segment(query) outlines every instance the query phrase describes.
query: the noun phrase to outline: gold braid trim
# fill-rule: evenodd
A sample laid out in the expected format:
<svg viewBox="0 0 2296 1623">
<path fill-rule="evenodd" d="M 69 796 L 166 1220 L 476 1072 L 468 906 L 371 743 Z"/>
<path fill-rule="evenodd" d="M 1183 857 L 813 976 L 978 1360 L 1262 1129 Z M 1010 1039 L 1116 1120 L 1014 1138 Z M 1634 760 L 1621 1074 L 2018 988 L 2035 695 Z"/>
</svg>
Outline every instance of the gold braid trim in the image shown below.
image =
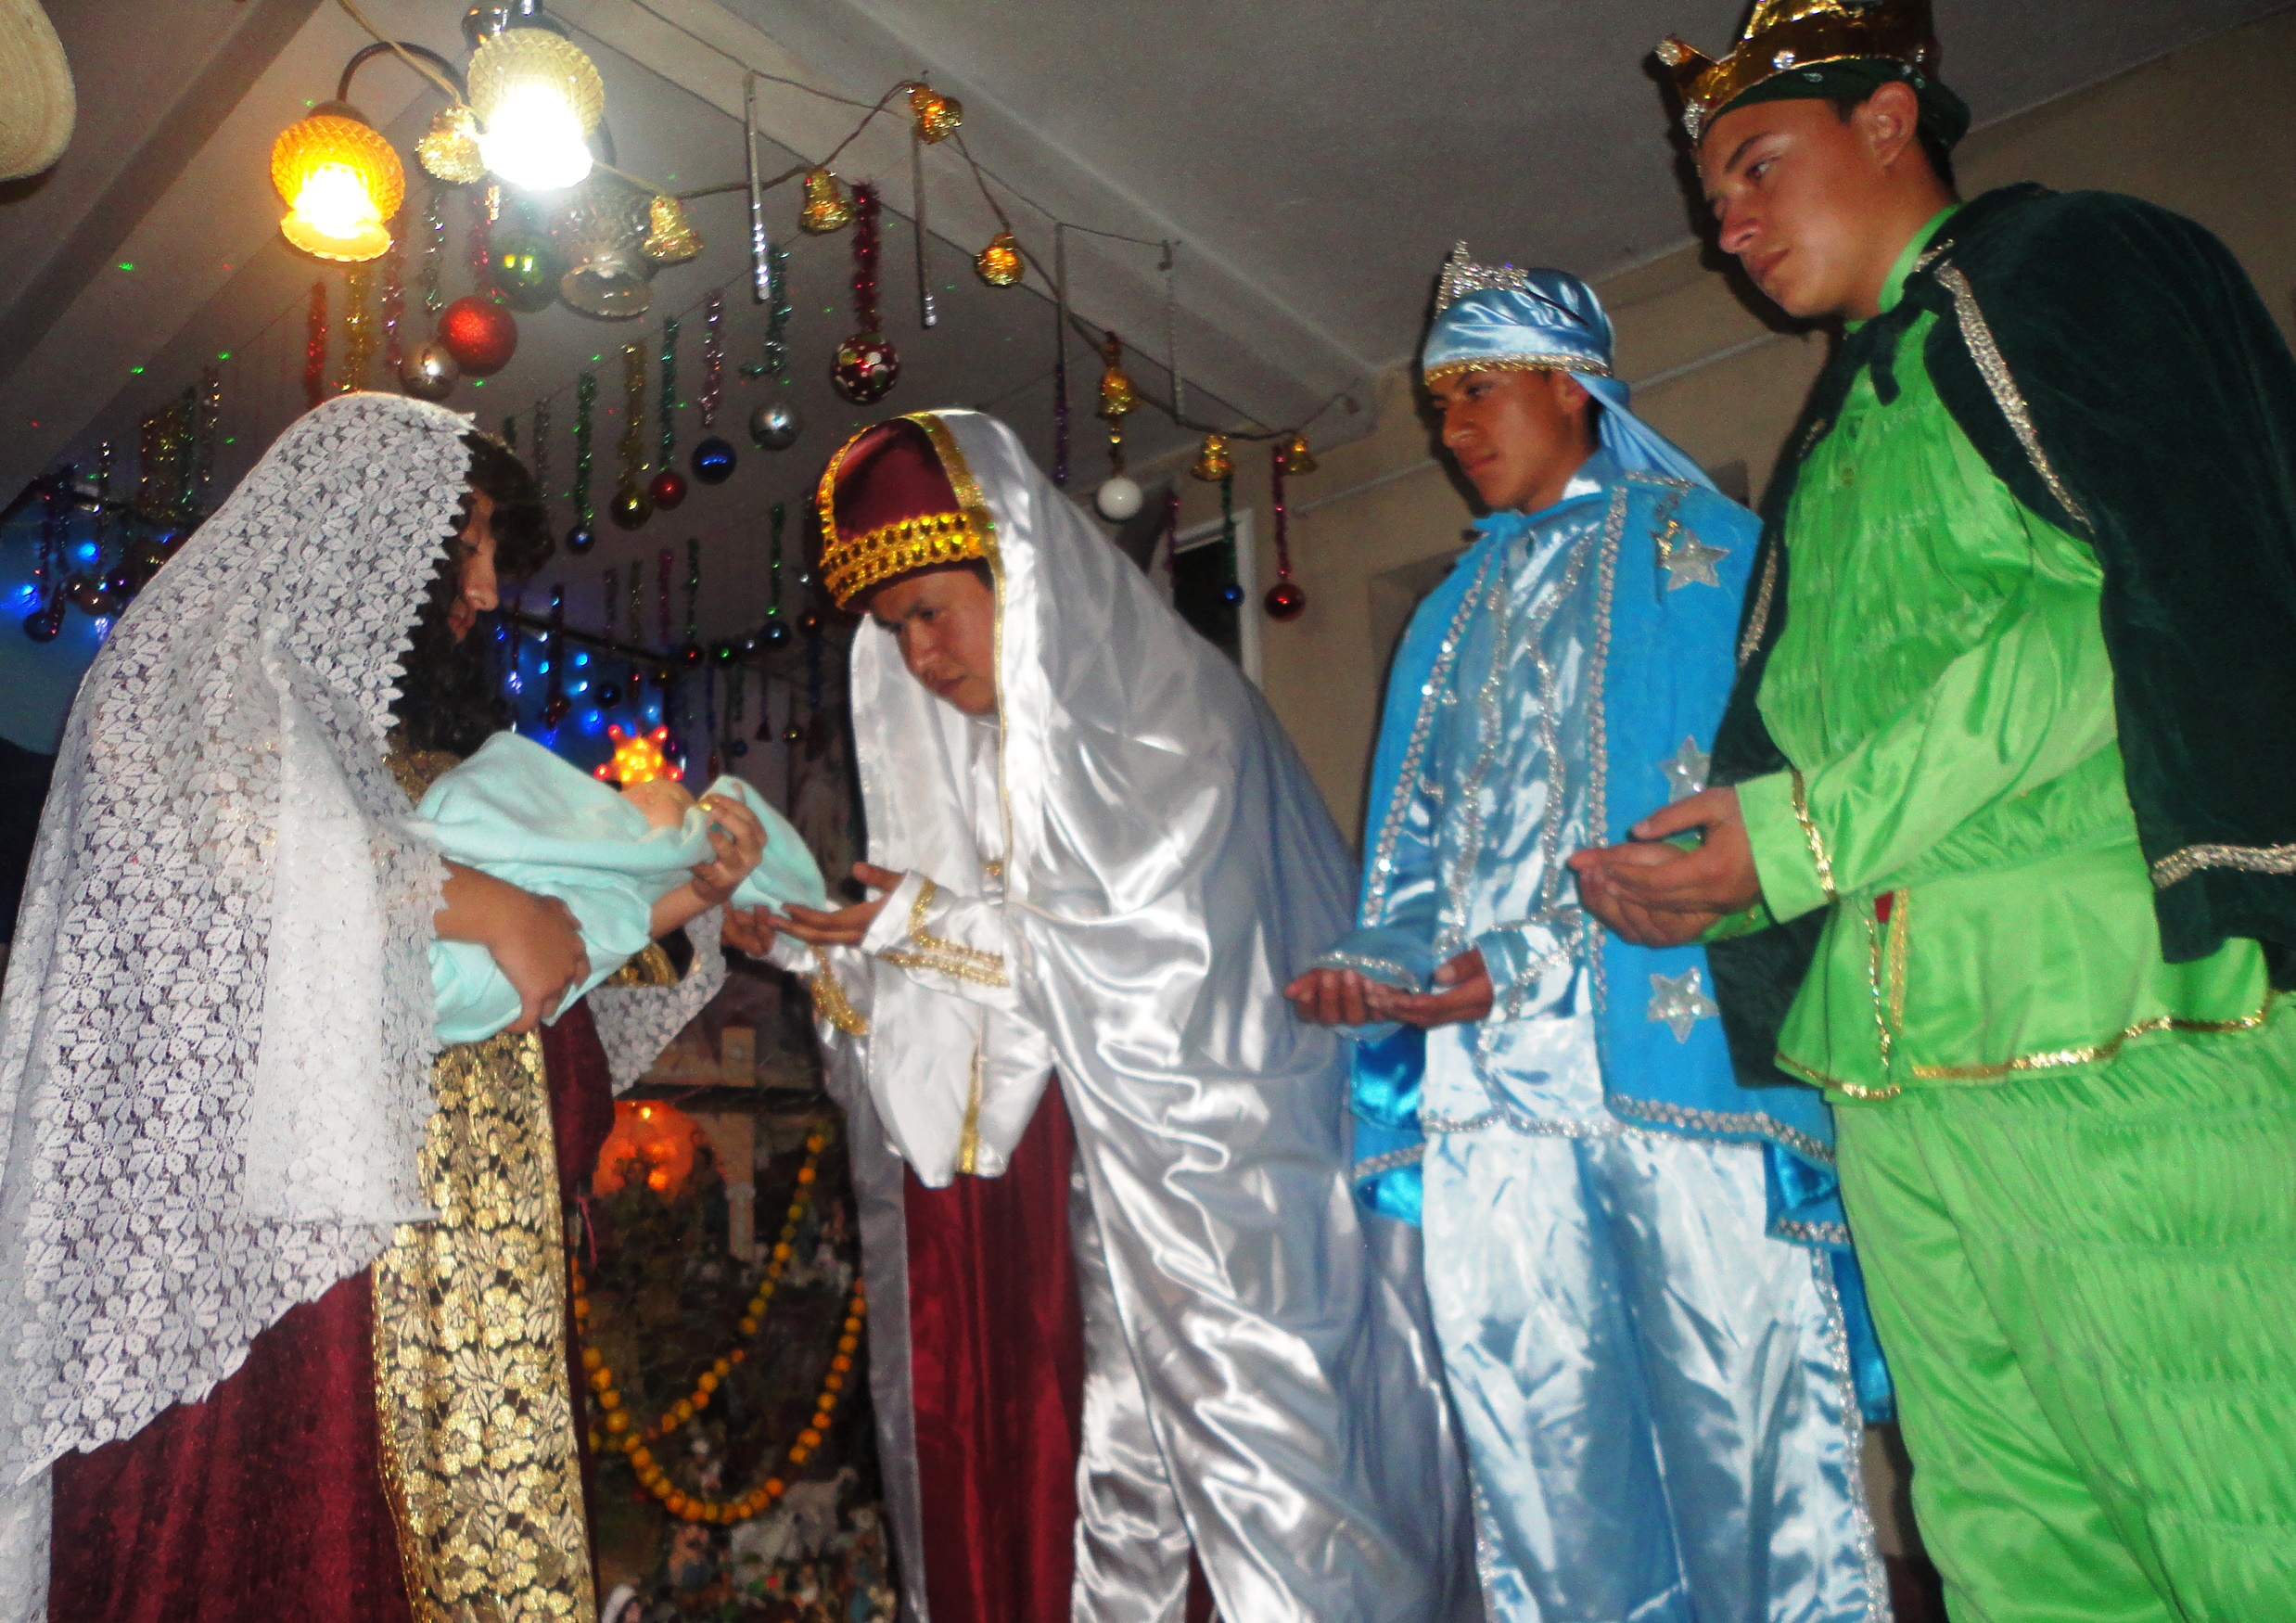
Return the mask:
<svg viewBox="0 0 2296 1623">
<path fill-rule="evenodd" d="M 1559 353 L 1456 360 L 1424 369 L 1423 380 L 1430 385 L 1445 382 L 1473 371 L 1510 372 L 1564 371 L 1606 377 L 1613 375 L 1609 364 L 1579 355 Z"/>
<path fill-rule="evenodd" d="M 372 1272 L 376 1402 L 389 1490 L 415 1623 L 576 1623 L 597 1615 L 568 1361 L 565 1232 L 542 1049 L 536 1035 L 505 1035 L 447 1049 L 433 1065 L 436 1105 L 417 1163 L 425 1196 L 440 1212 L 436 1221 L 403 1225 Z"/>
<path fill-rule="evenodd" d="M 2296 845 L 2249 847 L 2226 844 L 2199 844 L 2181 849 L 2151 864 L 2150 874 L 2155 888 L 2165 889 L 2206 868 L 2226 868 L 2269 875 L 2296 874 Z"/>
<path fill-rule="evenodd" d="M 916 951 L 889 950 L 878 954 L 884 961 L 906 969 L 928 971 L 986 986 L 1001 988 L 1010 985 L 1001 956 L 930 934 L 925 927 L 929 910 L 938 897 L 938 885 L 928 878 L 923 881 L 911 910 L 907 939 L 916 944 Z"/>
<path fill-rule="evenodd" d="M 817 967 L 809 983 L 817 1014 L 839 1032 L 850 1036 L 866 1035 L 870 1029 L 868 1020 L 854 1009 L 834 972 L 825 952 L 818 945 L 811 948 Z"/>
<path fill-rule="evenodd" d="M 1805 780 L 1799 768 L 1790 768 L 1792 810 L 1811 851 L 1824 898 L 1830 903 L 1842 900 L 1835 885 L 1830 859 L 1808 807 Z"/>
</svg>

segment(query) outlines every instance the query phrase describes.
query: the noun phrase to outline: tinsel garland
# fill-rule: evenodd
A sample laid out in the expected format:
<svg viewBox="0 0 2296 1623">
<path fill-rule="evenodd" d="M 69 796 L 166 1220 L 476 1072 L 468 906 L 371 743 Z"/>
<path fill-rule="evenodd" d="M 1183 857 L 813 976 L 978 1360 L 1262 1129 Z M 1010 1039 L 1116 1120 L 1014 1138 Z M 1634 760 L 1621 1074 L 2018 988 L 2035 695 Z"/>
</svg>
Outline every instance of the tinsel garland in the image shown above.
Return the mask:
<svg viewBox="0 0 2296 1623">
<path fill-rule="evenodd" d="M 674 469 L 677 435 L 675 415 L 678 404 L 677 350 L 680 325 L 676 317 L 667 317 L 662 324 L 660 356 L 660 390 L 658 417 L 659 456 L 657 466 L 663 469 Z"/>
<path fill-rule="evenodd" d="M 419 275 L 425 312 L 434 314 L 443 309 L 446 301 L 442 288 L 442 269 L 447 239 L 447 224 L 444 211 L 443 188 L 434 182 L 425 189 L 425 228 Z"/>
<path fill-rule="evenodd" d="M 577 527 L 588 530 L 595 525 L 593 488 L 594 411 L 598 387 L 595 374 L 585 370 L 580 377 L 577 387 L 577 413 L 574 439 L 574 482 L 570 492 Z"/>
<path fill-rule="evenodd" d="M 314 280 L 311 291 L 307 314 L 305 356 L 302 377 L 307 406 L 314 409 L 326 396 L 327 314 L 326 288 L 324 280 Z"/>
<path fill-rule="evenodd" d="M 361 262 L 347 266 L 342 326 L 344 344 L 337 393 L 367 390 L 377 340 L 372 309 L 373 270 L 370 263 Z"/>
<path fill-rule="evenodd" d="M 396 378 L 403 358 L 402 328 L 404 307 L 403 267 L 402 239 L 405 211 L 403 208 L 390 224 L 391 238 L 381 259 L 380 320 L 383 337 L 383 356 L 386 378 Z"/>
<path fill-rule="evenodd" d="M 684 582 L 685 603 L 684 640 L 680 651 L 682 660 L 689 666 L 700 662 L 701 652 L 698 643 L 697 603 L 701 581 L 701 544 L 698 538 L 689 538 L 687 544 L 687 570 Z"/>
<path fill-rule="evenodd" d="M 706 305 L 703 353 L 704 379 L 699 400 L 699 418 L 701 427 L 706 430 L 712 428 L 722 396 L 723 385 L 724 353 L 721 328 L 723 311 L 722 292 L 721 288 L 708 294 Z"/>
<path fill-rule="evenodd" d="M 671 648 L 671 585 L 672 554 L 668 547 L 657 550 L 657 626 L 658 645 L 666 650 Z"/>
<path fill-rule="evenodd" d="M 638 345 L 630 344 L 623 350 L 624 383 L 624 423 L 619 441 L 619 467 L 618 493 L 637 491 L 645 466 L 644 430 L 645 372 L 644 358 Z"/>
<path fill-rule="evenodd" d="M 880 201 L 874 183 L 861 182 L 854 185 L 853 289 L 855 316 L 860 333 L 874 334 L 881 331 L 878 298 L 878 267 L 881 249 Z"/>
<path fill-rule="evenodd" d="M 185 505 L 191 515 L 204 515 L 213 505 L 214 470 L 219 444 L 223 388 L 221 371 L 212 365 L 204 368 L 191 413 L 191 455 Z"/>
<path fill-rule="evenodd" d="M 491 230 L 500 210 L 501 195 L 500 186 L 491 185 L 469 194 L 470 220 L 466 239 L 472 293 L 479 298 L 500 302 L 499 293 L 493 282 L 491 255 Z"/>
<path fill-rule="evenodd" d="M 548 510 L 553 498 L 550 451 L 551 409 L 548 398 L 537 400 L 532 409 L 532 447 L 529 462 L 539 499 L 543 508 L 545 528 L 548 524 Z"/>
</svg>

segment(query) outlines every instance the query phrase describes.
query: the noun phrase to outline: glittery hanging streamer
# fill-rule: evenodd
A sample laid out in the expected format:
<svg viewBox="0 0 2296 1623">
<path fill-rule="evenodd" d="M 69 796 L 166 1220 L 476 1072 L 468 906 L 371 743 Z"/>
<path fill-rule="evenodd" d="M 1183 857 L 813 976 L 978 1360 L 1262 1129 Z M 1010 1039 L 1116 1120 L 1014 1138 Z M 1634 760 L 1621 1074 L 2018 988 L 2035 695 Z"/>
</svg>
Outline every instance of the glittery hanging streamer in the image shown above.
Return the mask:
<svg viewBox="0 0 2296 1623">
<path fill-rule="evenodd" d="M 440 311 L 446 302 L 441 286 L 447 231 L 442 188 L 435 183 L 426 187 L 423 243 L 419 274 L 424 310 L 431 314 Z"/>
<path fill-rule="evenodd" d="M 680 325 L 675 317 L 663 320 L 660 353 L 659 441 L 658 467 L 666 470 L 674 468 L 677 436 L 675 412 L 679 405 L 677 379 L 677 347 Z"/>
<path fill-rule="evenodd" d="M 913 228 L 915 247 L 915 265 L 921 326 L 928 331 L 938 325 L 936 300 L 929 282 L 929 234 L 923 154 L 925 144 L 920 123 L 912 129 Z"/>
<path fill-rule="evenodd" d="M 619 465 L 618 492 L 637 491 L 645 467 L 644 428 L 645 376 L 645 360 L 638 345 L 626 345 L 623 351 L 624 377 L 623 428 L 618 443 Z"/>
<path fill-rule="evenodd" d="M 580 375 L 577 389 L 577 414 L 575 428 L 574 483 L 571 493 L 577 528 L 591 530 L 594 523 L 593 485 L 594 408 L 598 387 L 595 374 L 586 371 Z"/>
<path fill-rule="evenodd" d="M 1227 581 L 1223 594 L 1231 593 L 1235 594 L 1231 601 L 1240 602 L 1242 594 L 1238 567 L 1233 504 L 1233 477 L 1231 468 L 1220 475 L 1221 545 L 1226 566 Z"/>
<path fill-rule="evenodd" d="M 819 620 L 815 619 L 806 634 L 808 722 L 806 731 L 805 748 L 809 760 L 819 760 L 826 742 L 825 728 L 822 711 L 825 684 L 823 656 L 823 638 Z"/>
<path fill-rule="evenodd" d="M 724 352 L 721 329 L 723 312 L 722 289 L 709 293 L 706 304 L 703 354 L 704 379 L 699 400 L 700 425 L 706 430 L 712 428 L 723 393 Z"/>
<path fill-rule="evenodd" d="M 627 599 L 627 638 L 632 645 L 641 644 L 643 637 L 643 565 L 634 561 L 630 567 Z"/>
<path fill-rule="evenodd" d="M 327 318 L 326 288 L 324 280 L 315 280 L 312 286 L 307 316 L 305 354 L 302 378 L 307 406 L 315 408 L 326 396 Z"/>
<path fill-rule="evenodd" d="M 854 185 L 853 290 L 857 331 L 872 335 L 882 331 L 878 300 L 878 269 L 881 248 L 881 206 L 876 186 L 865 181 Z"/>
<path fill-rule="evenodd" d="M 700 657 L 697 622 L 697 602 L 701 581 L 701 544 L 698 538 L 689 538 L 687 544 L 687 571 L 684 583 L 685 598 L 685 624 L 682 656 L 690 665 Z"/>
<path fill-rule="evenodd" d="M 777 502 L 770 509 L 769 601 L 766 612 L 769 621 L 778 621 L 782 615 L 782 601 L 784 557 L 784 537 L 786 511 L 784 504 Z"/>
<path fill-rule="evenodd" d="M 342 326 L 344 344 L 337 393 L 363 390 L 370 387 L 372 364 L 376 346 L 376 332 L 372 306 L 373 271 L 371 263 L 362 262 L 347 266 Z"/>
<path fill-rule="evenodd" d="M 109 492 L 114 453 L 111 441 L 106 441 L 99 443 L 94 492 L 95 500 L 92 540 L 96 551 L 96 576 L 108 586 L 116 567 L 108 556 L 110 525 Z M 118 567 L 124 569 L 124 555 Z M 132 591 L 134 582 L 126 582 Z"/>
<path fill-rule="evenodd" d="M 402 330 L 404 309 L 403 265 L 402 240 L 405 212 L 403 208 L 390 224 L 391 239 L 381 259 L 380 318 L 386 383 L 397 377 L 404 355 Z"/>
<path fill-rule="evenodd" d="M 1065 487 L 1069 479 L 1070 417 L 1067 374 L 1068 326 L 1067 275 L 1064 225 L 1056 223 L 1054 258 L 1056 346 L 1053 383 L 1054 440 L 1052 479 L 1056 486 Z"/>
<path fill-rule="evenodd" d="M 470 221 L 467 235 L 467 249 L 473 294 L 479 298 L 499 302 L 500 297 L 492 278 L 491 256 L 491 230 L 501 211 L 501 188 L 496 185 L 490 185 L 483 190 L 470 194 Z"/>
<path fill-rule="evenodd" d="M 219 447 L 223 386 L 220 371 L 212 365 L 204 369 L 197 392 L 191 428 L 191 453 L 187 503 L 190 515 L 203 515 L 212 509 L 216 458 Z"/>
<path fill-rule="evenodd" d="M 657 615 L 658 645 L 665 650 L 671 648 L 671 586 L 672 553 L 665 546 L 657 552 Z"/>
<path fill-rule="evenodd" d="M 1163 270 L 1166 280 L 1165 315 L 1167 371 L 1173 400 L 1173 415 L 1176 421 L 1184 420 L 1186 415 L 1184 383 L 1177 360 L 1177 253 L 1180 244 L 1174 240 L 1163 243 Z"/>
<path fill-rule="evenodd" d="M 705 671 L 703 688 L 705 721 L 705 735 L 709 742 L 706 772 L 712 780 L 721 773 L 722 767 L 718 722 L 717 689 L 717 671 L 713 668 Z"/>
<path fill-rule="evenodd" d="M 542 656 L 542 668 L 547 678 L 542 721 L 545 728 L 554 731 L 571 708 L 564 694 L 564 656 L 563 652 L 564 591 L 562 586 L 553 584 L 548 629 L 540 639 Z"/>
<path fill-rule="evenodd" d="M 620 579 L 619 568 L 610 565 L 604 569 L 603 610 L 600 623 L 602 634 L 609 640 L 614 637 L 620 603 L 619 582 Z"/>
<path fill-rule="evenodd" d="M 545 529 L 548 529 L 548 512 L 555 495 L 552 486 L 550 455 L 552 415 L 549 401 L 545 399 L 536 401 L 532 410 L 532 446 L 529 461 L 539 498 L 543 509 Z"/>
<path fill-rule="evenodd" d="M 744 122 L 753 302 L 765 306 L 772 296 L 772 248 L 763 212 L 763 198 L 758 157 L 756 105 L 756 74 L 744 74 Z"/>
<path fill-rule="evenodd" d="M 771 376 L 785 380 L 789 366 L 788 324 L 795 312 L 789 300 L 788 254 L 776 247 L 772 252 L 772 297 L 763 346 L 764 369 Z"/>
</svg>

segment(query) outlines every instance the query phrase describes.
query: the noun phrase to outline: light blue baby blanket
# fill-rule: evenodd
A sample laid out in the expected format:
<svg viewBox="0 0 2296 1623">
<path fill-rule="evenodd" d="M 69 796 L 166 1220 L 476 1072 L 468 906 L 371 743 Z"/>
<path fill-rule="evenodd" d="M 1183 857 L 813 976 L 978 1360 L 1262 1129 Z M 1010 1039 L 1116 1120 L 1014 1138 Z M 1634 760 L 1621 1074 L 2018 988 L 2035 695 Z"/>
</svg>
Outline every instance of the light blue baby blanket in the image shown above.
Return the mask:
<svg viewBox="0 0 2296 1623">
<path fill-rule="evenodd" d="M 686 881 L 694 865 L 713 860 L 708 811 L 690 809 L 678 827 L 653 828 L 641 811 L 613 788 L 528 738 L 504 732 L 435 782 L 417 807 L 410 830 L 455 862 L 569 906 L 589 954 L 590 974 L 549 1017 L 552 1021 L 646 946 L 654 904 Z M 485 946 L 434 939 L 429 952 L 440 1042 L 476 1042 L 503 1030 L 517 1018 L 521 1000 Z M 746 782 L 726 774 L 704 792 L 744 801 L 768 834 L 764 857 L 736 889 L 731 905 L 740 908 L 828 905 L 819 867 L 793 826 Z"/>
</svg>

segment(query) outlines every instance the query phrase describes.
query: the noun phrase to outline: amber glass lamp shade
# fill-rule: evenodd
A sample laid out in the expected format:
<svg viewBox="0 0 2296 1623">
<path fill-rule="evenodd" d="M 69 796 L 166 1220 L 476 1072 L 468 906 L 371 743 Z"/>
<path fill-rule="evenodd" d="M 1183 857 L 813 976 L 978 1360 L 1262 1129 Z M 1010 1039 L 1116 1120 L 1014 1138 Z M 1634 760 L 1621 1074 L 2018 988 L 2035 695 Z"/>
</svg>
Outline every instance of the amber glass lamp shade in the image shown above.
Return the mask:
<svg viewBox="0 0 2296 1623">
<path fill-rule="evenodd" d="M 404 196 L 404 173 L 398 155 L 386 139 L 345 104 L 329 103 L 284 130 L 275 140 L 272 155 L 272 180 L 288 211 L 281 223 L 282 233 L 293 246 L 321 259 L 350 262 L 376 259 L 391 242 L 387 223 L 397 213 Z"/>
</svg>

